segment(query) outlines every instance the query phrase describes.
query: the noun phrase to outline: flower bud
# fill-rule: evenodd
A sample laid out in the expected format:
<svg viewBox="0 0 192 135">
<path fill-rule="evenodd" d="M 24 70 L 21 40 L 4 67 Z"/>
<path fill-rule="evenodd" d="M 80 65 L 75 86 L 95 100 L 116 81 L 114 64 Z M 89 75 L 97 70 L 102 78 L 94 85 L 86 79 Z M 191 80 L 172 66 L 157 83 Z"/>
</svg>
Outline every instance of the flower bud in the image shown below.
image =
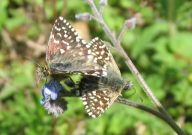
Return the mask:
<svg viewBox="0 0 192 135">
<path fill-rule="evenodd" d="M 136 24 L 136 18 L 134 17 L 125 21 L 125 26 L 128 28 L 135 28 Z"/>
<path fill-rule="evenodd" d="M 89 13 L 79 13 L 81 14 L 76 14 L 75 17 L 76 19 L 81 20 L 91 20 L 91 17 Z"/>
<path fill-rule="evenodd" d="M 99 5 L 102 6 L 107 6 L 108 2 L 107 0 L 100 0 Z"/>
</svg>

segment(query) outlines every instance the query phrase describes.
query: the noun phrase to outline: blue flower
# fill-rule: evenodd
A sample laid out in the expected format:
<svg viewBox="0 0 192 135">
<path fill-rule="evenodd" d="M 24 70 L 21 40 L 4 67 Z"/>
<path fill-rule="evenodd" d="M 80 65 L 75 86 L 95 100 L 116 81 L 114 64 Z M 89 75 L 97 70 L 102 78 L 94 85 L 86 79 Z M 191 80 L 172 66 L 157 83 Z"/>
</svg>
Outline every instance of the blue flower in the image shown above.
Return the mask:
<svg viewBox="0 0 192 135">
<path fill-rule="evenodd" d="M 46 100 L 53 100 L 53 101 L 57 99 L 58 93 L 63 89 L 61 84 L 57 81 L 53 79 L 51 80 L 47 83 L 45 84 L 42 90 L 43 99 L 41 100 L 41 104 L 44 104 Z"/>
<path fill-rule="evenodd" d="M 41 101 L 41 103 L 48 112 L 48 113 L 52 114 L 57 117 L 58 116 L 64 112 L 67 108 L 67 101 L 59 95 L 61 93 L 59 93 L 63 88 L 61 84 L 56 80 L 53 79 L 51 80 L 47 83 L 44 86 L 42 90 L 42 94 L 43 98 Z"/>
</svg>

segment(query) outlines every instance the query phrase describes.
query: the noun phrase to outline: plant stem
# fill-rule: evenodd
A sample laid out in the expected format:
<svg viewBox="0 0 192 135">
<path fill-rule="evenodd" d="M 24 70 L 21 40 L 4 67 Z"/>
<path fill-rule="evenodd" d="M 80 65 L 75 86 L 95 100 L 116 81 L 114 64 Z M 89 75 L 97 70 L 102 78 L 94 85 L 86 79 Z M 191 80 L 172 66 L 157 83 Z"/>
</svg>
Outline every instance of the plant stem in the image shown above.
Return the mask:
<svg viewBox="0 0 192 135">
<path fill-rule="evenodd" d="M 185 135 L 185 133 L 180 129 L 172 118 L 167 112 L 161 104 L 160 102 L 153 93 L 152 91 L 145 81 L 142 76 L 137 69 L 127 54 L 121 46 L 120 42 L 118 40 L 109 28 L 107 24 L 105 22 L 102 16 L 102 15 L 97 8 L 93 0 L 86 0 L 89 5 L 90 6 L 95 17 L 98 18 L 100 24 L 114 46 L 123 57 L 126 61 L 127 66 L 128 66 L 132 73 L 135 77 L 143 89 L 146 94 L 156 107 L 163 116 L 164 114 L 165 122 L 170 123 L 172 124 L 169 124 L 173 126 L 171 126 L 178 134 L 179 135 Z"/>
<path fill-rule="evenodd" d="M 163 114 L 157 111 L 153 110 L 153 109 L 143 105 L 137 103 L 126 99 L 122 97 L 118 97 L 115 102 L 126 105 L 142 110 L 151 114 L 161 119 L 170 126 L 171 126 L 173 130 L 175 130 L 178 134 L 179 135 L 185 135 L 185 133 L 175 124 L 171 121 L 166 119 L 168 118 Z"/>
</svg>

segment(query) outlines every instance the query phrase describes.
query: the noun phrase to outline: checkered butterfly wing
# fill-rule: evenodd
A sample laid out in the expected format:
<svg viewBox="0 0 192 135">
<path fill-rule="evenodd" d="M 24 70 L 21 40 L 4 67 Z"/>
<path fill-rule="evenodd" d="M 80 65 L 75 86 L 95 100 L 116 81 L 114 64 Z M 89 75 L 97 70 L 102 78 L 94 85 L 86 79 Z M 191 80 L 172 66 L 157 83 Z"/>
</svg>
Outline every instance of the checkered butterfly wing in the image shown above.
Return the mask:
<svg viewBox="0 0 192 135">
<path fill-rule="evenodd" d="M 107 73 L 107 68 L 110 68 L 108 69 L 113 70 L 118 77 L 121 77 L 121 74 L 119 69 L 111 53 L 103 41 L 97 37 L 95 38 L 89 43 L 93 51 L 93 55 L 96 56 L 94 60 L 97 60 L 93 62 L 100 64 L 98 65 L 103 65 L 103 66 Z"/>
<path fill-rule="evenodd" d="M 80 72 L 87 75 L 100 76 L 106 76 L 106 62 L 105 62 L 101 60 L 100 59 L 105 57 L 107 60 L 108 54 L 108 50 L 107 50 L 105 45 L 101 44 L 102 45 L 95 46 L 94 43 L 97 42 L 98 38 L 93 39 L 88 45 L 78 34 L 75 30 L 63 17 L 59 17 L 55 22 L 53 26 L 52 31 L 50 36 L 46 53 L 46 60 L 48 64 L 48 66 L 52 74 L 63 74 L 76 72 Z"/>
<path fill-rule="evenodd" d="M 121 93 L 121 88 L 123 84 L 123 82 L 121 78 L 121 74 L 117 65 L 112 55 L 109 51 L 105 50 L 106 51 L 108 52 L 107 57 L 102 58 L 98 58 L 98 62 L 100 63 L 101 62 L 105 63 L 106 68 L 107 72 L 107 76 L 103 77 L 94 77 L 90 76 L 84 77 L 81 85 L 82 92 L 82 96 L 81 98 L 85 107 L 86 112 L 87 110 L 88 115 L 94 118 L 100 116 L 105 110 L 109 108 Z M 105 46 L 104 42 L 102 40 L 98 39 L 93 43 L 95 47 L 96 46 Z M 118 86 L 117 88 L 116 86 L 116 82 Z M 114 85 L 114 87 L 112 86 L 113 85 Z"/>
<path fill-rule="evenodd" d="M 102 89 L 98 89 L 89 91 L 85 91 L 83 94 L 81 98 L 85 107 L 86 112 L 87 110 L 88 115 L 94 118 L 98 117 L 99 116 L 103 113 L 104 113 L 105 110 L 109 108 L 120 94 L 118 91 L 114 91 L 108 88 L 100 88 Z"/>
</svg>

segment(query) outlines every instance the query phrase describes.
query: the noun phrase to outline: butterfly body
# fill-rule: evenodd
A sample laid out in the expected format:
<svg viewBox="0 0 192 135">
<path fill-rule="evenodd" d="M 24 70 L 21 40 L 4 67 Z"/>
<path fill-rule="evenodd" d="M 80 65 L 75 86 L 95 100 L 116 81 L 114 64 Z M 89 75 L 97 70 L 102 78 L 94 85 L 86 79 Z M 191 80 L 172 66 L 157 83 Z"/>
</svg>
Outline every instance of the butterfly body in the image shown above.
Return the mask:
<svg viewBox="0 0 192 135">
<path fill-rule="evenodd" d="M 114 71 L 110 70 L 109 69 L 107 73 L 108 75 L 107 77 L 103 77 L 89 76 L 83 76 L 83 77 L 80 83 L 80 87 L 83 93 L 83 91 L 89 91 L 95 89 L 102 89 L 107 88 L 117 92 L 124 88 L 124 87 L 126 84 L 126 82 L 119 77 Z"/>
</svg>

